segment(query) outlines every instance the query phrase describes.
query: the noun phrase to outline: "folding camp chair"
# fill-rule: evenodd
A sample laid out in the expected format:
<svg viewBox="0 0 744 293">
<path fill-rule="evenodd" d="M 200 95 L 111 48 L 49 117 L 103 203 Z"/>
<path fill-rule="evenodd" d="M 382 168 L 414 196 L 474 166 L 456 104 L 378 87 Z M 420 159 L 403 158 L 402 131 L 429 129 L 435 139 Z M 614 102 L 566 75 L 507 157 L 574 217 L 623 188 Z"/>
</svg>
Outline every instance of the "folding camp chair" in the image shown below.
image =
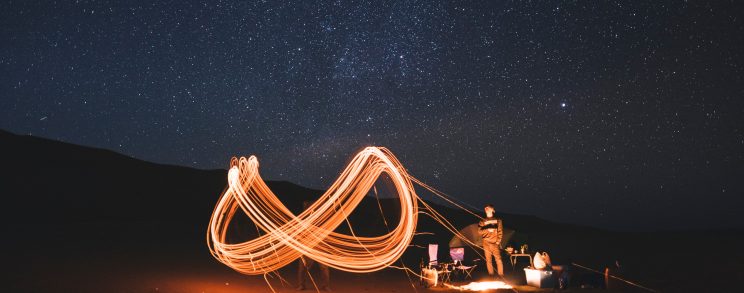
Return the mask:
<svg viewBox="0 0 744 293">
<path fill-rule="evenodd" d="M 444 287 L 443 283 L 450 282 L 450 276 L 452 271 L 449 269 L 449 265 L 444 263 L 439 263 L 437 256 L 438 252 L 438 244 L 429 244 L 428 251 L 429 261 L 427 265 L 422 266 L 421 271 L 421 275 L 420 279 L 422 286 L 427 287 L 433 287 L 439 285 Z"/>
<path fill-rule="evenodd" d="M 463 279 L 472 279 L 472 272 L 477 265 L 467 266 L 463 264 L 464 256 L 465 251 L 463 247 L 454 247 L 450 249 L 450 255 L 452 259 L 454 264 L 453 266 L 453 270 L 463 276 Z"/>
</svg>

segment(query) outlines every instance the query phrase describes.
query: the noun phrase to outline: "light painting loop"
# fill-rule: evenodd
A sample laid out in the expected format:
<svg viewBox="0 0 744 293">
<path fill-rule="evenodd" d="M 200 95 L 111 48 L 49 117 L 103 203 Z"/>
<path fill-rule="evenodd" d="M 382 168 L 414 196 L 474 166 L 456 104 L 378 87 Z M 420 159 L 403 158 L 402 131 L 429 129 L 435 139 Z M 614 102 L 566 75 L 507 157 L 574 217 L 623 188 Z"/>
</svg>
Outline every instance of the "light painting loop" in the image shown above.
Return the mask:
<svg viewBox="0 0 744 293">
<path fill-rule="evenodd" d="M 350 272 L 362 273 L 380 270 L 389 266 L 403 254 L 411 241 L 417 224 L 418 198 L 407 173 L 401 164 L 389 150 L 379 147 L 367 147 L 357 154 L 342 172 L 339 177 L 322 196 L 299 215 L 295 215 L 283 205 L 262 179 L 258 171 L 258 161 L 256 157 L 232 159 L 228 177 L 228 188 L 221 196 L 212 214 L 207 235 L 207 242 L 213 256 L 221 262 L 239 272 L 250 275 L 258 275 L 274 271 L 291 263 L 303 255 L 334 268 Z M 386 234 L 374 237 L 363 237 L 333 232 L 353 211 L 367 194 L 382 173 L 388 174 L 395 188 L 401 205 L 399 221 L 396 227 Z M 238 210 L 244 212 L 264 234 L 254 239 L 239 243 L 227 243 L 226 238 L 230 223 Z"/>
</svg>

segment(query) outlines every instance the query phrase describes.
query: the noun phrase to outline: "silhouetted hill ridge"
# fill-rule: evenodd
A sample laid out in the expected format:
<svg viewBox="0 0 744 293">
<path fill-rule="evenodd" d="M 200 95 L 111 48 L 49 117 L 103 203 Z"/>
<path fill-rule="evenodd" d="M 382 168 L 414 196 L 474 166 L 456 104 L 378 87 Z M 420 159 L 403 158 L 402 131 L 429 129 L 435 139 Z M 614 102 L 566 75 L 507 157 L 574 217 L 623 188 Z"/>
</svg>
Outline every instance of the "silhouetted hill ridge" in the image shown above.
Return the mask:
<svg viewBox="0 0 744 293">
<path fill-rule="evenodd" d="M 187 260 L 215 265 L 205 243 L 206 226 L 215 203 L 226 185 L 226 170 L 204 170 L 146 162 L 107 150 L 75 145 L 26 135 L 17 135 L 0 130 L 0 163 L 0 194 L 3 200 L 2 219 L 3 227 L 10 237 L 2 243 L 13 252 L 9 267 L 20 267 L 19 274 L 23 275 L 52 263 L 77 263 L 88 254 L 92 260 L 98 255 L 107 258 L 117 254 L 138 261 L 149 258 Z M 569 264 L 573 262 L 599 269 L 619 261 L 625 266 L 625 277 L 651 287 L 676 292 L 688 288 L 728 287 L 731 276 L 740 275 L 741 254 L 734 253 L 742 244 L 741 229 L 714 231 L 617 232 L 590 227 L 550 222 L 535 216 L 498 213 L 504 219 L 505 227 L 519 232 L 512 245 L 528 243 L 531 251 L 549 251 L 554 263 Z M 349 218 L 357 235 L 380 235 L 392 228 L 384 224 L 395 225 L 400 207 L 395 198 L 380 198 L 381 212 L 374 197 L 366 197 Z M 422 213 L 416 231 L 434 233 L 414 236 L 412 245 L 401 258 L 412 269 L 424 258 L 426 243 L 440 243 L 440 257 L 447 258 L 447 245 L 453 234 Z M 286 181 L 267 181 L 268 185 L 290 210 L 300 212 L 302 200 L 315 200 L 323 191 L 306 188 Z M 477 221 L 476 217 L 461 210 L 431 204 L 459 229 Z M 254 237 L 255 229 L 250 221 L 239 216 L 231 232 L 231 239 Z M 704 284 L 678 272 L 692 263 L 701 273 Z M 701 249 L 713 251 L 691 262 L 686 255 Z M 465 254 L 471 259 L 478 256 L 469 248 Z M 420 195 L 428 199 L 432 196 L 419 189 Z M 347 228 L 344 223 L 337 229 L 342 232 Z"/>
<path fill-rule="evenodd" d="M 3 192 L 12 207 L 34 207 L 29 210 L 13 210 L 3 216 L 11 220 L 30 212 L 36 216 L 24 218 L 31 221 L 130 220 L 172 220 L 176 218 L 189 221 L 206 221 L 219 195 L 226 185 L 226 170 L 203 170 L 186 167 L 148 162 L 104 149 L 77 145 L 28 135 L 18 135 L 0 130 L 0 141 L 3 146 L 2 159 L 4 166 L 2 170 Z M 317 198 L 323 191 L 306 188 L 287 181 L 267 181 L 277 196 L 288 198 L 285 204 L 294 211 L 299 211 L 303 200 Z M 560 225 L 564 229 L 594 231 L 599 229 L 574 225 L 553 223 L 534 216 L 499 213 L 506 221 L 525 230 L 541 230 L 546 226 Z M 476 219 L 463 211 L 435 204 L 431 204 L 459 227 L 465 226 Z M 394 209 L 397 203 L 394 199 L 380 199 L 387 210 Z M 378 208 L 370 207 L 368 209 L 377 212 Z"/>
<path fill-rule="evenodd" d="M 10 221 L 39 222 L 52 221 L 141 220 L 185 220 L 191 222 L 207 221 L 215 202 L 226 185 L 226 170 L 202 170 L 185 167 L 153 163 L 130 157 L 108 150 L 77 145 L 25 135 L 18 135 L 0 130 L 0 140 L 3 150 L 0 154 L 3 164 L 0 178 L 6 209 L 2 217 Z M 268 182 L 274 192 L 311 197 L 320 192 L 283 181 Z"/>
<path fill-rule="evenodd" d="M 226 186 L 226 170 L 204 170 L 146 162 L 107 150 L 82 146 L 36 137 L 0 132 L 0 142 L 3 146 L 2 192 L 7 204 L 2 216 L 6 223 L 63 223 L 112 221 L 133 222 L 169 221 L 203 230 L 218 198 Z M 595 228 L 549 222 L 534 216 L 499 213 L 509 228 L 520 232 L 520 242 L 528 241 L 537 248 L 551 240 L 569 235 L 573 238 L 597 237 L 609 239 L 604 231 Z M 367 197 L 349 218 L 357 235 L 380 235 L 387 232 L 386 221 L 392 226 L 396 223 L 400 208 L 396 198 L 380 198 L 385 219 L 381 216 L 380 209 L 373 197 Z M 310 189 L 285 181 L 267 181 L 268 185 L 291 211 L 301 212 L 302 201 L 317 199 L 323 191 Z M 418 231 L 433 232 L 434 236 L 420 236 L 415 239 L 416 244 L 437 243 L 446 244 L 453 235 L 441 225 L 423 214 L 419 218 Z M 468 212 L 428 202 L 458 229 L 478 221 Z M 243 215 L 243 220 L 234 227 L 237 239 L 254 237 L 255 230 Z M 347 225 L 340 225 L 339 232 L 347 232 Z"/>
</svg>

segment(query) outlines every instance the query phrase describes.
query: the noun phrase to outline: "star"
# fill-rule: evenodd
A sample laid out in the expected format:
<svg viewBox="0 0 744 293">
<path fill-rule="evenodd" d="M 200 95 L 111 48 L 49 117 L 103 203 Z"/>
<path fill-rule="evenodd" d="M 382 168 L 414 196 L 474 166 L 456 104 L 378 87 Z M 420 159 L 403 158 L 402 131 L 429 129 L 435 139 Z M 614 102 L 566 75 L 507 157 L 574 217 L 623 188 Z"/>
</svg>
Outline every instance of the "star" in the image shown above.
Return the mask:
<svg viewBox="0 0 744 293">
<path fill-rule="evenodd" d="M 731 1 L 645 2 L 545 5 L 528 2 L 463 2 L 454 7 L 438 1 L 335 1 L 311 6 L 296 0 L 259 3 L 231 0 L 207 7 L 194 0 L 156 1 L 148 7 L 125 1 L 107 8 L 106 1 L 57 1 L 56 5 L 34 6 L 33 11 L 21 0 L 3 6 L 4 41 L 0 55 L 0 128 L 115 151 L 147 161 L 205 169 L 224 168 L 232 156 L 258 154 L 270 167 L 265 178 L 286 180 L 321 190 L 355 150 L 372 143 L 390 148 L 417 177 L 476 206 L 495 199 L 485 195 L 497 193 L 506 213 L 530 206 L 534 214 L 560 221 L 618 227 L 629 224 L 620 215 L 627 209 L 642 223 L 656 224 L 653 205 L 628 206 L 634 202 L 669 202 L 678 212 L 711 215 L 700 220 L 714 226 L 744 224 L 744 219 L 715 207 L 741 206 L 744 197 L 727 196 L 725 205 L 695 205 L 698 194 L 733 194 L 744 189 L 744 184 L 728 166 L 744 166 L 744 135 L 739 125 L 744 74 L 742 42 L 730 36 L 744 36 L 739 9 L 730 9 Z M 601 218 L 590 212 L 559 214 L 554 210 L 606 211 Z"/>
</svg>

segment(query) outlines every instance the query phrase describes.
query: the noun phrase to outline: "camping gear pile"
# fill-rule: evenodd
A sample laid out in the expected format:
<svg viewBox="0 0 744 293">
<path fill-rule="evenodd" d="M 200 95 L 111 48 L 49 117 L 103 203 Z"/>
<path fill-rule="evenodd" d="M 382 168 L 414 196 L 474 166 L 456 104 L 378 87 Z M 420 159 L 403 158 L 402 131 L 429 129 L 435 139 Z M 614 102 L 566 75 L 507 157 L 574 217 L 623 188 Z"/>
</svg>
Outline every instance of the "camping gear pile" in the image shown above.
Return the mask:
<svg viewBox="0 0 744 293">
<path fill-rule="evenodd" d="M 472 271 L 475 269 L 476 265 L 466 265 L 463 263 L 465 256 L 465 251 L 463 247 L 450 247 L 449 252 L 452 262 L 440 262 L 438 259 L 438 244 L 428 244 L 428 250 L 429 262 L 425 265 L 422 260 L 421 269 L 420 282 L 423 287 L 427 287 L 444 286 L 445 284 L 450 282 L 452 277 L 458 276 L 463 280 L 472 278 Z"/>
<path fill-rule="evenodd" d="M 540 288 L 552 288 L 567 289 L 569 282 L 569 269 L 567 266 L 559 265 L 553 265 L 547 252 L 537 252 L 533 259 L 534 267 L 528 267 L 524 269 L 525 271 L 526 281 L 528 285 Z"/>
<path fill-rule="evenodd" d="M 525 273 L 526 279 L 527 284 L 539 288 L 555 288 L 555 279 L 553 276 L 553 272 L 551 263 L 550 258 L 547 252 L 537 252 L 534 257 L 533 261 L 534 267 L 528 267 L 524 269 Z"/>
</svg>

